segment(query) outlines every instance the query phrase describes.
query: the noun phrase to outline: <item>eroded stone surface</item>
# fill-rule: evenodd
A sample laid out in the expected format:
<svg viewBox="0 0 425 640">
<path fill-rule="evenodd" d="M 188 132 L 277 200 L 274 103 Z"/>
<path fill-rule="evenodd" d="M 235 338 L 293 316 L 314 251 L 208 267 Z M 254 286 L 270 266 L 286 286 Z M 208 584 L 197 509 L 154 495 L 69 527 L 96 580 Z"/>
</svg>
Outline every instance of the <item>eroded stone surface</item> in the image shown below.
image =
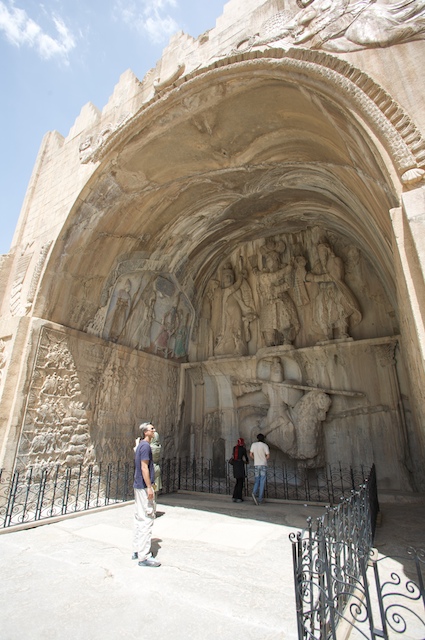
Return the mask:
<svg viewBox="0 0 425 640">
<path fill-rule="evenodd" d="M 0 323 L 1 462 L 7 468 L 56 463 L 87 465 L 105 459 L 130 458 L 139 422 L 148 418 L 157 423 L 165 455 L 203 456 L 212 460 L 218 474 L 239 435 L 251 442 L 260 430 L 266 433 L 274 460 L 306 474 L 329 463 L 377 465 L 379 482 L 387 489 L 417 489 L 425 486 L 423 459 L 425 454 L 424 289 L 424 225 L 425 115 L 418 105 L 423 102 L 424 2 L 353 4 L 316 1 L 279 7 L 271 0 L 230 0 L 214 28 L 196 40 L 182 33 L 173 38 L 155 68 L 140 82 L 130 71 L 123 74 L 103 111 L 86 104 L 66 139 L 55 132 L 46 136 L 31 180 L 11 252 L 0 261 L 2 296 Z"/>
</svg>

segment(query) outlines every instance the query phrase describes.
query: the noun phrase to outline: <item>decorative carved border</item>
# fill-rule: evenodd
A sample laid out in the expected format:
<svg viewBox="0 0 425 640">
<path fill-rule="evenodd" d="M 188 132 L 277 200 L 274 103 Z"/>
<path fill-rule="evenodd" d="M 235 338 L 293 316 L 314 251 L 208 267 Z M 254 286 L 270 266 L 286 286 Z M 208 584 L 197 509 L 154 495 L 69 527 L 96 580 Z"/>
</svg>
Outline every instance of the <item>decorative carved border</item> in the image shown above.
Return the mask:
<svg viewBox="0 0 425 640">
<path fill-rule="evenodd" d="M 262 51 L 258 50 L 231 55 L 216 61 L 207 67 L 195 70 L 177 79 L 156 92 L 155 96 L 122 125 L 115 128 L 99 147 L 95 148 L 88 160 L 95 162 L 100 160 L 130 133 L 149 112 L 159 100 L 165 99 L 183 86 L 188 86 L 202 77 L 221 74 L 225 71 L 234 72 L 236 67 L 248 64 L 250 70 L 255 66 L 271 65 L 282 73 L 289 73 L 289 80 L 293 74 L 302 74 L 307 81 L 321 82 L 334 87 L 338 86 L 338 94 L 350 109 L 354 109 L 360 114 L 387 149 L 404 184 L 413 184 L 421 180 L 425 174 L 425 139 L 402 107 L 378 84 L 367 74 L 344 60 L 327 53 L 301 48 L 291 48 L 287 50 L 275 48 Z"/>
</svg>

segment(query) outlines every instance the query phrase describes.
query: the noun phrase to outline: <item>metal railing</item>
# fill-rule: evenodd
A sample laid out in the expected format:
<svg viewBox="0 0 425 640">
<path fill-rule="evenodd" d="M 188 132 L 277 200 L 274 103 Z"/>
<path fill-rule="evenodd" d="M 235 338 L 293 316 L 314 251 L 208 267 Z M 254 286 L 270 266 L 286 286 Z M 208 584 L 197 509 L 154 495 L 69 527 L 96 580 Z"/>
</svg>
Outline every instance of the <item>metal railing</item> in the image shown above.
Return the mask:
<svg viewBox="0 0 425 640">
<path fill-rule="evenodd" d="M 412 550 L 418 583 L 407 579 L 404 590 L 395 588 L 403 583 L 401 576 L 391 569 L 384 571 L 385 579 L 381 579 L 377 563 L 384 563 L 371 555 L 378 508 L 376 473 L 374 465 L 364 484 L 336 507 L 328 507 L 324 516 L 314 521 L 308 518 L 306 530 L 290 535 L 292 544 L 298 635 L 299 640 L 324 640 L 348 637 L 348 633 L 355 629 L 358 637 L 389 640 L 391 630 L 398 634 L 408 632 L 408 619 L 413 619 L 409 632 L 409 638 L 425 639 L 425 625 L 417 605 L 425 604 L 424 586 L 421 568 L 425 555 L 423 550 Z M 368 572 L 368 567 L 373 567 L 373 577 Z M 419 635 L 411 635 L 414 626 Z"/>
<path fill-rule="evenodd" d="M 267 471 L 267 478 L 265 492 L 265 498 L 309 502 L 317 502 L 333 505 L 365 481 L 365 472 L 363 467 L 356 469 L 339 465 L 328 465 L 322 469 L 294 471 L 284 465 L 269 464 Z M 231 495 L 235 480 L 234 481 L 231 465 L 223 464 L 220 469 L 215 468 L 212 460 L 205 458 L 176 458 L 163 461 L 161 469 L 164 492 L 169 493 L 182 490 Z M 253 466 L 248 466 L 244 487 L 244 492 L 247 497 L 251 494 L 255 480 Z"/>
<path fill-rule="evenodd" d="M 53 465 L 41 467 L 32 467 L 23 471 L 16 471 L 9 475 L 0 469 L 0 528 L 30 523 L 126 501 L 133 499 L 133 464 L 119 462 L 115 464 L 101 464 L 75 468 Z"/>
<path fill-rule="evenodd" d="M 56 465 L 36 466 L 9 474 L 0 469 L 0 528 L 6 528 L 88 510 L 133 499 L 133 461 L 129 462 L 103 463 L 73 468 Z M 356 470 L 339 465 L 333 466 L 328 465 L 325 469 L 296 473 L 285 467 L 272 464 L 268 468 L 265 498 L 333 504 L 365 480 L 363 469 Z M 232 467 L 224 462 L 219 468 L 209 459 L 174 458 L 161 461 L 162 493 L 170 493 L 182 490 L 228 495 L 232 493 L 234 483 Z M 250 495 L 254 482 L 254 470 L 251 465 L 247 470 L 245 494 Z"/>
</svg>

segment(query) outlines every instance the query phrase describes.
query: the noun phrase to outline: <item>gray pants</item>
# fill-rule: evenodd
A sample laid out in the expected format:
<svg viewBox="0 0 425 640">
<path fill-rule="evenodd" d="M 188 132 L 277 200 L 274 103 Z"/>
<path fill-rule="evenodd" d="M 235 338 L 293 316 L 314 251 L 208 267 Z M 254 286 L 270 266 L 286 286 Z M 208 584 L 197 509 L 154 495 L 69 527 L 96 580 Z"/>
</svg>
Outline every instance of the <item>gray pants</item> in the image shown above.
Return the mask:
<svg viewBox="0 0 425 640">
<path fill-rule="evenodd" d="M 148 501 L 146 489 L 135 489 L 134 490 L 135 505 L 134 520 L 134 527 L 133 550 L 138 553 L 139 562 L 151 557 L 151 547 L 152 529 L 155 516 L 155 500 Z"/>
</svg>

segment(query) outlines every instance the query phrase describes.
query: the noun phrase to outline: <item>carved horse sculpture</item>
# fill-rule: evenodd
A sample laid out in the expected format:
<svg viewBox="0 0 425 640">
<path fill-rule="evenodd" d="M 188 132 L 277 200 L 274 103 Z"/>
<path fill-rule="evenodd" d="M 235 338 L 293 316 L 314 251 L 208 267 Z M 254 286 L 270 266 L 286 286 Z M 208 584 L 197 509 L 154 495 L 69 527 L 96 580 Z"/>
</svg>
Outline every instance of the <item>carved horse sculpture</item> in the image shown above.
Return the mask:
<svg viewBox="0 0 425 640">
<path fill-rule="evenodd" d="M 267 416 L 267 426 L 263 427 L 263 432 L 266 436 L 268 443 L 276 447 L 292 458 L 300 462 L 303 467 L 310 468 L 323 466 L 323 430 L 322 425 L 331 404 L 331 399 L 326 393 L 316 390 L 305 393 L 292 407 L 279 398 L 276 385 L 267 383 L 263 386 L 263 390 L 270 399 L 270 405 Z"/>
</svg>

